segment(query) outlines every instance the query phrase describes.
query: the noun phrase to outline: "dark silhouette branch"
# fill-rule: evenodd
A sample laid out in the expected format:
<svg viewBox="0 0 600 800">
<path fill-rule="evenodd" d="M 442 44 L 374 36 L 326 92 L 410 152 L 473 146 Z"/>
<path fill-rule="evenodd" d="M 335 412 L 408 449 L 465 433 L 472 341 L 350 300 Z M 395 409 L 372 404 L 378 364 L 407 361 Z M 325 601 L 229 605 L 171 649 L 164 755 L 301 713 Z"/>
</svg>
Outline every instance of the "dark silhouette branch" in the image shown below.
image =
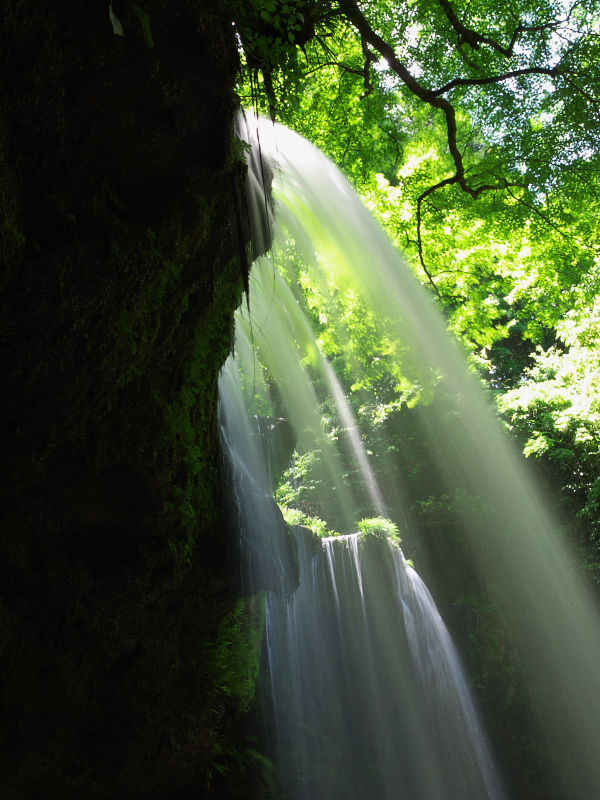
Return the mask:
<svg viewBox="0 0 600 800">
<path fill-rule="evenodd" d="M 355 0 L 340 0 L 340 7 L 349 21 L 356 29 L 360 35 L 363 43 L 363 52 L 365 46 L 369 45 L 386 60 L 389 67 L 400 78 L 410 91 L 420 99 L 435 108 L 439 109 L 444 113 L 446 121 L 448 146 L 455 165 L 456 173 L 452 180 L 460 184 L 461 188 L 475 198 L 480 193 L 479 189 L 475 190 L 469 186 L 466 180 L 463 159 L 457 144 L 457 132 L 456 113 L 452 104 L 445 98 L 436 96 L 432 91 L 425 88 L 399 60 L 392 46 L 378 35 L 372 28 L 362 13 Z"/>
<path fill-rule="evenodd" d="M 362 13 L 356 0 L 340 0 L 340 7 L 351 24 L 356 28 L 362 39 L 364 49 L 365 41 L 369 45 L 385 59 L 390 69 L 398 75 L 410 91 L 420 99 L 432 107 L 441 110 L 445 117 L 447 132 L 447 140 L 449 151 L 455 165 L 455 174 L 450 178 L 444 180 L 441 185 L 449 183 L 456 183 L 475 200 L 485 191 L 503 188 L 505 184 L 485 184 L 474 188 L 467 180 L 462 154 L 458 148 L 456 113 L 454 106 L 445 98 L 423 86 L 398 59 L 392 46 L 378 35 L 372 28 Z"/>
<path fill-rule="evenodd" d="M 567 83 L 584 97 L 593 105 L 597 112 L 600 113 L 600 105 L 595 97 L 575 83 L 567 74 L 561 73 L 561 76 Z"/>
<path fill-rule="evenodd" d="M 457 51 L 459 52 L 461 56 L 468 65 L 474 70 L 478 71 L 482 68 L 478 65 L 468 57 L 462 45 L 462 41 L 459 41 L 456 46 Z"/>
<path fill-rule="evenodd" d="M 308 76 L 322 68 L 330 66 L 335 66 L 343 70 L 348 73 L 362 77 L 365 85 L 365 94 L 362 96 L 365 97 L 372 93 L 374 88 L 371 81 L 370 72 L 371 63 L 376 63 L 378 59 L 368 48 L 368 44 L 362 39 L 363 54 L 365 58 L 364 68 L 360 69 L 354 68 L 340 61 L 330 61 L 322 62 L 311 69 L 304 72 L 304 76 Z"/>
<path fill-rule="evenodd" d="M 479 50 L 482 44 L 487 45 L 505 57 L 510 59 L 514 54 L 514 49 L 522 34 L 527 33 L 538 33 L 545 30 L 555 30 L 569 20 L 574 9 L 579 3 L 574 3 L 565 19 L 549 22 L 534 26 L 518 24 L 513 33 L 508 47 L 504 47 L 494 39 L 465 26 L 460 20 L 449 0 L 438 0 L 438 1 L 453 29 L 459 36 L 459 47 L 466 43 L 474 50 Z"/>
<path fill-rule="evenodd" d="M 442 298 L 438 288 L 434 281 L 432 276 L 427 267 L 424 258 L 423 252 L 422 229 L 422 206 L 424 201 L 431 195 L 440 189 L 446 186 L 456 184 L 458 180 L 456 175 L 441 181 L 424 191 L 417 199 L 417 247 L 420 264 L 427 277 L 428 281 L 436 293 L 440 302 Z"/>
<path fill-rule="evenodd" d="M 544 223 L 554 230 L 567 242 L 572 243 L 572 239 L 566 234 L 544 214 L 537 208 L 533 205 L 527 202 L 522 198 L 514 194 L 507 185 L 508 194 L 517 202 L 535 214 L 544 221 Z"/>
<path fill-rule="evenodd" d="M 373 86 L 371 82 L 370 73 L 371 64 L 377 63 L 378 59 L 369 48 L 366 40 L 361 36 L 361 42 L 362 50 L 365 60 L 363 71 L 363 76 L 365 88 L 365 92 L 363 98 L 371 94 L 373 90 Z"/>
<path fill-rule="evenodd" d="M 338 0 L 340 11 L 359 34 L 366 59 L 366 71 L 376 59 L 369 47 L 386 61 L 389 68 L 397 75 L 412 94 L 433 108 L 441 110 L 446 120 L 448 150 L 454 163 L 455 173 L 425 190 L 417 199 L 417 248 L 420 264 L 438 298 L 442 299 L 433 277 L 427 267 L 424 256 L 422 234 L 423 206 L 430 196 L 446 186 L 457 185 L 475 200 L 483 193 L 490 191 L 507 190 L 516 201 L 527 206 L 553 227 L 552 223 L 538 210 L 511 192 L 510 187 L 524 188 L 521 184 L 510 183 L 504 178 L 495 183 L 483 183 L 477 186 L 473 186 L 473 174 L 468 178 L 461 152 L 458 145 L 456 111 L 452 103 L 442 96 L 457 86 L 489 85 L 525 75 L 546 75 L 553 78 L 561 77 L 597 108 L 597 101 L 587 92 L 579 87 L 561 70 L 560 65 L 553 67 L 533 67 L 520 69 L 498 75 L 479 78 L 457 78 L 437 89 L 431 90 L 422 85 L 399 59 L 393 47 L 374 31 L 358 5 L 358 0 Z M 465 42 L 476 50 L 484 43 L 508 58 L 512 57 L 515 46 L 521 34 L 557 28 L 564 21 L 556 21 L 536 26 L 517 25 L 507 49 L 494 40 L 466 27 L 461 23 L 448 0 L 439 0 L 453 28 L 460 35 L 459 47 Z M 569 10 L 568 20 L 576 5 Z"/>
<path fill-rule="evenodd" d="M 373 54 L 368 50 L 369 46 L 385 60 L 388 66 L 414 95 L 432 107 L 441 110 L 445 116 L 448 148 L 455 167 L 455 175 L 450 179 L 476 200 L 482 192 L 503 188 L 506 184 L 487 184 L 474 188 L 467 180 L 462 154 L 458 146 L 456 112 L 451 102 L 441 95 L 460 85 L 488 85 L 523 75 L 537 74 L 563 78 L 598 108 L 596 100 L 587 92 L 579 87 L 557 66 L 551 68 L 537 67 L 525 68 L 500 75 L 469 79 L 465 78 L 457 78 L 439 89 L 431 90 L 422 85 L 398 58 L 393 47 L 375 32 L 359 7 L 357 0 L 339 0 L 340 10 L 361 36 L 363 52 L 370 54 L 369 66 L 373 59 Z M 520 32 L 535 31 L 558 26 L 561 22 L 548 23 L 538 26 L 518 26 L 509 47 L 504 49 L 495 41 L 462 26 L 448 0 L 439 0 L 446 12 L 451 23 L 456 30 L 460 29 L 461 35 L 468 35 L 472 43 L 486 43 L 509 57 Z M 575 4 L 569 12 L 569 17 L 575 7 Z"/>
<path fill-rule="evenodd" d="M 456 78 L 431 93 L 435 96 L 439 96 L 446 93 L 457 86 L 482 85 L 487 85 L 497 83 L 524 75 L 530 75 L 534 74 L 547 75 L 551 77 L 555 77 L 560 74 L 557 67 L 553 68 L 532 67 L 512 71 L 504 74 L 482 78 Z"/>
<path fill-rule="evenodd" d="M 472 29 L 468 28 L 462 23 L 448 0 L 439 0 L 439 3 L 452 27 L 458 35 L 460 44 L 466 43 L 474 50 L 479 50 L 482 43 L 488 45 L 508 58 L 512 57 L 514 49 L 519 33 L 519 25 L 514 33 L 510 44 L 508 48 L 503 47 L 493 39 L 485 36 Z"/>
</svg>

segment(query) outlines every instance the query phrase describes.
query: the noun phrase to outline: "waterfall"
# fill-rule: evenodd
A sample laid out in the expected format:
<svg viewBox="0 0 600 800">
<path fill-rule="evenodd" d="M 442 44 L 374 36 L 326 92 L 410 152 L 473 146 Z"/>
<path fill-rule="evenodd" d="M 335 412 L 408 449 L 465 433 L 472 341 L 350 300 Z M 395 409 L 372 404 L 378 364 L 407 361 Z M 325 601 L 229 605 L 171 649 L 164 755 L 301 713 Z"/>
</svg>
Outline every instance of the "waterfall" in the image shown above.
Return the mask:
<svg viewBox="0 0 600 800">
<path fill-rule="evenodd" d="M 241 382 L 237 360 L 231 356 L 220 381 L 224 436 L 234 470 L 234 485 L 240 509 L 245 582 L 248 589 L 267 588 L 267 640 L 277 743 L 285 800 L 392 800 L 401 796 L 414 800 L 499 800 L 503 797 L 456 650 L 429 593 L 415 571 L 408 566 L 399 547 L 386 537 L 352 534 L 316 540 L 307 529 L 295 528 L 299 557 L 299 586 L 288 593 L 289 554 L 273 502 L 263 488 L 267 472 L 259 439 L 249 417 L 241 408 Z"/>
<path fill-rule="evenodd" d="M 600 786 L 600 678 L 600 621 L 595 603 L 572 566 L 570 554 L 536 496 L 537 490 L 491 413 L 475 378 L 468 373 L 461 353 L 448 336 L 438 312 L 342 175 L 306 140 L 283 127 L 252 119 L 242 134 L 253 146 L 252 193 L 259 203 L 250 215 L 255 224 L 271 216 L 259 186 L 270 168 L 275 206 L 271 258 L 258 258 L 251 276 L 250 311 L 238 311 L 235 358 L 230 359 L 220 383 L 225 436 L 232 459 L 241 518 L 244 581 L 249 590 L 268 590 L 267 634 L 279 756 L 286 798 L 300 800 L 334 798 L 469 800 L 503 797 L 456 652 L 429 593 L 394 542 L 354 534 L 359 510 L 342 477 L 343 465 L 336 447 L 322 430 L 320 406 L 308 371 L 330 390 L 373 510 L 382 515 L 390 491 L 399 516 L 410 526 L 410 510 L 401 476 L 382 491 L 375 479 L 347 403 L 298 298 L 284 277 L 289 252 L 298 253 L 325 295 L 342 287 L 355 293 L 371 311 L 381 335 L 398 344 L 391 354 L 422 400 L 434 394 L 437 402 L 416 404 L 419 425 L 435 455 L 438 478 L 449 493 L 476 499 L 486 510 L 485 520 L 471 513 L 468 501 L 459 509 L 472 563 L 484 582 L 499 586 L 507 603 L 511 637 L 519 651 L 532 694 L 539 735 L 550 751 L 566 797 L 583 800 L 596 796 Z M 266 407 L 269 388 L 256 358 L 265 365 L 303 449 L 319 449 L 327 476 L 327 496 L 344 535 L 318 541 L 297 527 L 299 565 L 294 562 L 296 551 L 269 494 L 269 478 L 257 436 L 240 399 L 243 394 Z"/>
<path fill-rule="evenodd" d="M 406 567 L 401 551 L 390 542 L 370 540 L 355 534 L 326 539 L 316 554 L 305 536 L 300 539 L 301 565 L 300 588 L 284 611 L 269 608 L 269 641 L 273 643 L 272 661 L 278 730 L 283 733 L 285 786 L 289 797 L 300 799 L 360 800 L 427 799 L 499 800 L 502 796 L 454 647 L 429 595 L 414 571 Z"/>
</svg>

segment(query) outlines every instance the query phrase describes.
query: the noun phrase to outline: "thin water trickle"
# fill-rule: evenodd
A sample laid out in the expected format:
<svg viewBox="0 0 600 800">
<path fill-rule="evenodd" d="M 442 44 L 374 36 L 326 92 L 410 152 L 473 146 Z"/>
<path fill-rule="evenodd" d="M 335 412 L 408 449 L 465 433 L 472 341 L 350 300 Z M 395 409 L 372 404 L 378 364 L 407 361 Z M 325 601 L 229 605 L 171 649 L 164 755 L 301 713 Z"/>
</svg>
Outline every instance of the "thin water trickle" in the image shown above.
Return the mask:
<svg viewBox="0 0 600 800">
<path fill-rule="evenodd" d="M 247 385 L 253 345 L 275 383 L 303 449 L 320 449 L 329 474 L 327 502 L 337 507 L 343 530 L 350 531 L 358 511 L 341 477 L 342 461 L 321 428 L 319 404 L 308 376 L 307 364 L 330 384 L 327 365 L 299 301 L 272 263 L 285 272 L 285 248 L 292 245 L 326 295 L 343 284 L 366 301 L 382 333 L 401 345 L 395 355 L 412 384 L 437 397 L 435 404 L 416 406 L 415 413 L 435 455 L 439 481 L 449 495 L 468 498 L 486 510 L 485 524 L 473 515 L 468 501 L 460 509 L 464 532 L 483 584 L 497 584 L 506 600 L 511 637 L 519 651 L 535 705 L 540 736 L 545 738 L 568 800 L 589 800 L 600 792 L 600 621 L 596 604 L 571 565 L 570 554 L 536 495 L 536 488 L 490 410 L 476 379 L 468 374 L 462 354 L 448 336 L 444 322 L 384 234 L 337 169 L 305 139 L 282 127 L 252 118 L 242 134 L 256 146 L 256 130 L 261 140 L 261 170 L 267 162 L 273 171 L 275 210 L 272 261 L 261 259 L 253 267 L 250 310 L 240 310 L 236 338 Z M 287 795 L 291 800 L 420 798 L 498 798 L 501 794 L 451 642 L 428 593 L 416 575 L 395 557 L 348 537 L 316 546 L 300 537 L 300 586 L 289 602 L 271 595 L 269 642 L 279 744 Z M 350 441 L 366 486 L 370 485 L 369 462 L 357 435 Z M 255 221 L 266 215 L 256 179 L 254 186 L 262 210 L 253 213 Z M 347 417 L 343 426 L 357 431 Z"/>
</svg>

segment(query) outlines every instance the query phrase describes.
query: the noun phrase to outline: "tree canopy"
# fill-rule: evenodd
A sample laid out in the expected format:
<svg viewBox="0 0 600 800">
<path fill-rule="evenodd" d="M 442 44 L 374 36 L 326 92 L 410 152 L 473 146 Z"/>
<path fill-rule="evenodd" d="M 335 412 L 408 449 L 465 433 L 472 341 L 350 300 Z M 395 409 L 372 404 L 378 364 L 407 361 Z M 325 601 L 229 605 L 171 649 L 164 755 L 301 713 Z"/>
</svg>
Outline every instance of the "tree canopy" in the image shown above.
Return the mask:
<svg viewBox="0 0 600 800">
<path fill-rule="evenodd" d="M 557 485 L 579 542 L 594 540 L 598 466 L 595 443 L 600 396 L 594 376 L 600 341 L 597 324 L 600 106 L 600 10 L 595 2 L 507 2 L 433 0 L 389 4 L 380 0 L 325 2 L 259 0 L 245 5 L 235 18 L 243 51 L 242 100 L 276 117 L 317 144 L 343 169 L 441 307 L 451 329 L 460 337 L 527 455 L 539 460 L 551 482 Z M 408 401 L 392 358 L 394 343 L 382 341 L 369 326 L 369 314 L 331 303 L 299 265 L 299 278 L 327 354 L 342 377 L 349 358 L 363 367 L 363 379 L 347 385 L 370 442 L 377 438 L 376 430 Z M 341 345 L 336 330 L 340 317 L 354 325 L 351 345 Z M 595 544 L 583 561 L 596 564 Z"/>
<path fill-rule="evenodd" d="M 588 272 L 597 254 L 596 213 L 600 109 L 598 98 L 599 13 L 595 3 L 450 3 L 445 0 L 391 5 L 383 2 L 282 3 L 272 0 L 252 6 L 260 22 L 240 16 L 239 33 L 246 52 L 245 96 L 315 142 L 347 172 L 397 242 L 415 260 L 419 272 L 453 317 L 453 326 L 481 348 L 507 335 L 507 326 L 521 324 L 535 342 L 544 341 L 543 326 L 552 326 L 563 313 L 569 288 Z M 498 296 L 510 298 L 506 309 Z"/>
</svg>

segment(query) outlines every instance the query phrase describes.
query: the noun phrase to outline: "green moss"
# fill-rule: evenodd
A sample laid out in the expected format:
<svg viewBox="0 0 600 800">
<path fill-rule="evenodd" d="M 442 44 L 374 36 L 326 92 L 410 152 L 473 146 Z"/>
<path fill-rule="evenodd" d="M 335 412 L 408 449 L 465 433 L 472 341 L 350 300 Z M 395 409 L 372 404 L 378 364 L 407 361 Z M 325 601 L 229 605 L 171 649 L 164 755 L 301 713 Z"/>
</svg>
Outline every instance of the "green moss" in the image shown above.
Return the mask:
<svg viewBox="0 0 600 800">
<path fill-rule="evenodd" d="M 256 697 L 260 667 L 260 657 L 266 617 L 266 597 L 262 594 L 254 596 L 239 598 L 234 608 L 222 622 L 215 636 L 207 641 L 206 645 L 209 655 L 210 668 L 214 676 L 215 685 L 222 694 L 237 699 L 240 710 L 249 710 Z"/>
<path fill-rule="evenodd" d="M 242 291 L 241 269 L 233 252 L 216 275 L 205 260 L 213 258 L 210 231 L 219 228 L 217 221 L 230 214 L 231 187 L 242 184 L 244 167 L 231 157 L 231 171 L 208 182 L 203 193 L 186 199 L 185 205 L 156 229 L 134 230 L 117 225 L 111 247 L 116 272 L 144 274 L 120 306 L 114 307 L 108 335 L 96 343 L 102 354 L 98 392 L 100 402 L 79 415 L 67 436 L 86 448 L 99 468 L 119 457 L 133 458 L 141 470 L 153 472 L 155 496 L 164 513 L 160 524 L 172 552 L 180 564 L 188 563 L 199 537 L 216 528 L 216 495 L 219 476 L 217 406 L 217 377 L 232 342 L 232 312 L 239 303 Z M 186 221 L 190 214 L 189 203 L 195 208 L 195 223 L 190 226 Z"/>
<path fill-rule="evenodd" d="M 0 120 L 0 254 L 2 270 L 3 409 L 2 518 L 0 522 L 0 740 L 2 755 L 0 793 L 15 800 L 42 795 L 57 799 L 166 796 L 189 784 L 200 795 L 206 790 L 213 741 L 230 752 L 248 750 L 239 742 L 238 713 L 251 706 L 258 663 L 259 635 L 236 601 L 239 589 L 227 561 L 227 531 L 221 505 L 217 378 L 232 341 L 232 316 L 242 294 L 242 274 L 230 225 L 245 171 L 233 151 L 234 88 L 238 56 L 230 18 L 214 0 L 178 6 L 158 0 L 147 8 L 155 48 L 148 49 L 138 20 L 116 7 L 127 36 L 112 36 L 106 9 L 63 16 L 60 4 L 26 1 L 10 17 L 8 39 L 28 47 L 26 60 L 18 60 L 19 47 L 11 48 L 12 86 L 3 85 L 3 116 Z"/>
</svg>

